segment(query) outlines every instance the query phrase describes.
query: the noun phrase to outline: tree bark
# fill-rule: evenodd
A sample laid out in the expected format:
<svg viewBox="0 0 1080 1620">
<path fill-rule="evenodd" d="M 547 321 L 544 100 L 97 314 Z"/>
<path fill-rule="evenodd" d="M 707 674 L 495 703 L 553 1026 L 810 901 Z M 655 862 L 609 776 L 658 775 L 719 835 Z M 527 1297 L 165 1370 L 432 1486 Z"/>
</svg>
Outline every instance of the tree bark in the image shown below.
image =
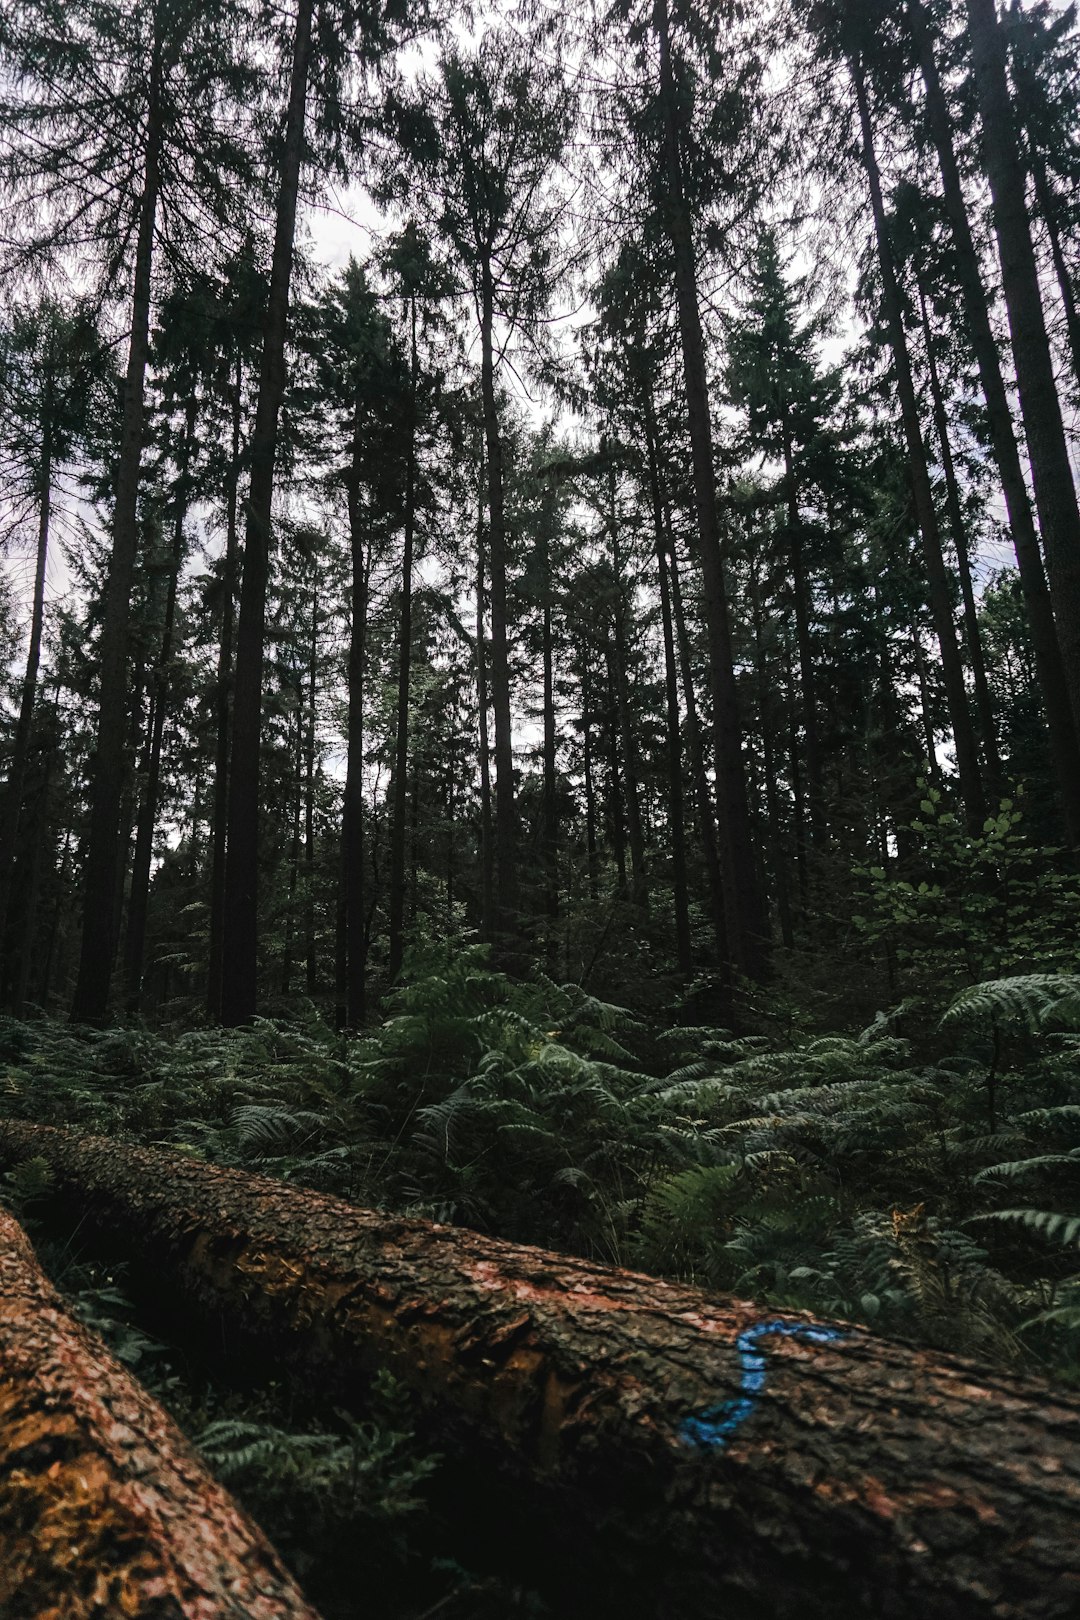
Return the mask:
<svg viewBox="0 0 1080 1620">
<path fill-rule="evenodd" d="M 53 469 L 53 432 L 52 409 L 54 378 L 52 364 L 48 362 L 43 384 L 42 436 L 39 465 L 38 524 L 29 642 L 8 776 L 0 807 L 0 987 L 6 982 L 5 966 L 8 914 L 18 855 L 20 822 L 23 816 L 27 769 L 33 725 L 43 631 L 44 603 L 50 527 Z"/>
<path fill-rule="evenodd" d="M 342 865 L 344 941 L 343 945 L 345 1028 L 354 1032 L 362 1027 L 366 1011 L 367 925 L 365 907 L 365 841 L 363 783 L 365 731 L 364 705 L 366 676 L 370 556 L 365 552 L 363 519 L 360 500 L 360 475 L 362 443 L 361 409 L 359 396 L 354 405 L 351 464 L 347 492 L 351 561 L 350 633 L 347 672 L 348 698 L 346 776 L 342 819 L 343 861 Z"/>
<path fill-rule="evenodd" d="M 698 824 L 708 883 L 711 916 L 719 970 L 722 977 L 726 977 L 728 955 L 722 877 L 713 802 L 706 774 L 705 747 L 694 685 L 693 666 L 686 623 L 675 542 L 666 505 L 664 521 L 674 620 L 680 662 L 690 760 L 698 811 Z"/>
<path fill-rule="evenodd" d="M 312 573 L 312 593 L 305 731 L 304 870 L 305 979 L 307 994 L 312 997 L 316 994 L 318 980 L 315 911 L 315 792 L 317 745 L 319 591 L 318 563 Z"/>
<path fill-rule="evenodd" d="M 925 90 L 925 110 L 931 137 L 937 152 L 944 201 L 950 224 L 967 326 L 987 410 L 987 422 L 1009 520 L 1049 734 L 1051 749 L 1070 843 L 1080 845 L 1080 749 L 1046 577 L 997 348 L 989 318 L 986 293 L 969 219 L 953 142 L 951 116 L 942 85 L 922 0 L 908 0 L 908 10 Z"/>
<path fill-rule="evenodd" d="M 277 199 L 275 234 L 254 429 L 250 443 L 251 470 L 236 650 L 225 885 L 225 943 L 222 978 L 222 1020 L 231 1027 L 249 1022 L 257 1010 L 260 755 L 264 642 L 271 522 L 279 417 L 286 381 L 285 351 L 299 184 L 302 167 L 314 0 L 298 0 L 286 125 Z"/>
<path fill-rule="evenodd" d="M 415 522 L 417 379 L 416 298 L 409 298 L 410 330 L 410 381 L 403 544 L 399 625 L 397 704 L 393 800 L 391 818 L 390 843 L 388 980 L 393 983 L 400 973 L 403 956 L 405 882 L 406 802 L 409 756 L 409 713 L 412 652 L 412 577 Z"/>
<path fill-rule="evenodd" d="M 507 550 L 504 502 L 503 447 L 495 393 L 493 339 L 493 286 L 491 262 L 485 261 L 482 272 L 481 316 L 482 388 L 487 474 L 491 628 L 491 689 L 495 737 L 496 949 L 504 953 L 516 929 L 518 901 L 516 853 L 516 805 L 514 792 L 507 608 Z"/>
<path fill-rule="evenodd" d="M 966 0 L 975 84 L 979 103 L 984 163 L 993 203 L 993 218 L 1021 409 L 1064 669 L 1076 727 L 1080 728 L 1080 509 L 1070 464 L 1046 327 L 1025 194 L 1025 183 L 994 0 Z"/>
<path fill-rule="evenodd" d="M 488 715 L 489 699 L 485 624 L 485 582 L 486 560 L 483 495 L 478 502 L 476 594 L 476 667 L 479 765 L 481 798 L 480 844 L 481 879 L 481 906 L 480 929 L 481 938 L 490 944 L 493 939 L 495 927 L 495 848 L 492 803 L 489 725 Z"/>
<path fill-rule="evenodd" d="M 677 95 L 673 75 L 667 0 L 655 0 L 654 27 L 659 48 L 661 113 L 664 125 L 664 156 L 667 185 L 667 224 L 675 260 L 676 286 L 698 530 L 698 550 L 703 579 L 705 616 L 709 637 L 716 788 L 726 923 L 726 943 L 732 966 L 754 980 L 765 977 L 768 947 L 765 908 L 756 879 L 728 604 L 719 531 L 707 375 L 697 287 L 692 224 L 684 186 L 679 140 Z"/>
<path fill-rule="evenodd" d="M 820 848 L 825 838 L 824 774 L 818 722 L 814 652 L 811 626 L 812 592 L 807 576 L 803 547 L 803 532 L 788 406 L 782 405 L 782 425 L 788 549 L 791 566 L 791 581 L 799 664 L 800 689 L 805 750 L 809 825 L 812 843 Z"/>
<path fill-rule="evenodd" d="M 690 973 L 693 964 L 689 912 L 689 892 L 687 876 L 682 747 L 678 691 L 678 676 L 666 551 L 666 539 L 658 462 L 655 422 L 651 399 L 643 389 L 643 418 L 649 494 L 653 520 L 654 542 L 658 573 L 664 653 L 665 698 L 668 756 L 668 821 L 671 840 L 673 872 L 673 907 L 676 941 L 676 953 L 680 971 Z"/>
<path fill-rule="evenodd" d="M 987 810 L 974 730 L 953 619 L 949 589 L 904 325 L 900 292 L 892 258 L 863 66 L 857 57 L 851 57 L 850 68 L 855 91 L 862 141 L 862 158 L 870 192 L 885 313 L 901 409 L 913 498 L 920 535 L 929 597 L 955 749 L 960 788 L 970 827 L 980 829 Z"/>
<path fill-rule="evenodd" d="M 151 722 L 145 781 L 137 821 L 124 952 L 124 977 L 129 1012 L 140 1007 L 145 954 L 145 942 L 154 835 L 157 819 L 158 801 L 179 576 L 183 557 L 183 535 L 189 497 L 188 476 L 193 449 L 197 401 L 194 395 L 189 399 L 178 472 L 176 500 L 165 609 L 158 658 L 153 677 Z"/>
<path fill-rule="evenodd" d="M 858 1327 L 711 1297 L 694 1288 L 426 1222 L 357 1209 L 337 1199 L 154 1150 L 9 1121 L 0 1127 L 0 1160 L 43 1157 L 54 1172 L 54 1195 L 97 1239 L 118 1241 L 129 1261 L 129 1287 L 149 1286 L 191 1326 L 204 1321 L 219 1345 L 223 1321 L 247 1365 L 296 1369 L 324 1401 L 355 1402 L 371 1374 L 385 1366 L 426 1404 L 444 1451 L 469 1478 L 468 1513 L 494 1535 L 516 1537 L 557 1583 L 562 1565 L 578 1613 L 599 1598 L 602 1612 L 672 1620 L 873 1617 L 877 1620 L 1072 1620 L 1080 1591 L 1080 1399 L 1037 1382 L 986 1371 L 963 1359 L 884 1341 Z"/>
<path fill-rule="evenodd" d="M 85 1620 L 106 1614 L 148 1620 L 318 1620 L 266 1539 L 208 1472 L 174 1423 L 89 1331 L 71 1318 L 36 1262 L 30 1243 L 12 1216 L 0 1210 L 0 1605 L 5 1620 Z"/>
<path fill-rule="evenodd" d="M 614 692 L 624 773 L 626 822 L 631 864 L 630 898 L 644 916 L 649 912 L 649 885 L 643 817 L 641 811 L 641 771 L 636 732 L 632 711 L 628 672 L 627 615 L 616 497 L 615 469 L 613 462 L 609 468 L 609 521 L 613 578 L 612 635 L 610 646 L 610 665 L 614 679 Z"/>
<path fill-rule="evenodd" d="M 118 899 L 121 874 L 121 807 L 126 773 L 129 705 L 128 640 L 131 595 L 138 550 L 137 510 L 142 458 L 145 380 L 149 348 L 150 299 L 163 135 L 161 103 L 163 70 L 160 10 L 156 10 L 147 106 L 143 179 L 135 257 L 130 330 L 113 520 L 113 532 L 100 645 L 99 708 L 85 868 L 80 963 L 71 1009 L 72 1021 L 101 1025 L 106 1016 L 118 930 Z"/>
<path fill-rule="evenodd" d="M 583 640 L 579 650 L 582 713 L 581 718 L 583 780 L 586 814 L 586 855 L 590 898 L 595 902 L 599 896 L 599 859 L 597 843 L 597 822 L 595 785 L 594 781 L 592 731 L 593 718 L 591 698 L 590 658 L 588 644 Z"/>
<path fill-rule="evenodd" d="M 216 723 L 213 803 L 213 839 L 210 924 L 208 952 L 207 1005 L 209 1017 L 216 1022 L 221 1018 L 222 973 L 223 968 L 226 852 L 228 817 L 228 785 L 232 702 L 233 646 L 236 584 L 238 575 L 238 504 L 243 386 L 242 358 L 237 352 L 232 397 L 231 452 L 226 505 L 226 539 L 222 581 L 222 618 L 215 687 L 215 711 Z"/>
</svg>

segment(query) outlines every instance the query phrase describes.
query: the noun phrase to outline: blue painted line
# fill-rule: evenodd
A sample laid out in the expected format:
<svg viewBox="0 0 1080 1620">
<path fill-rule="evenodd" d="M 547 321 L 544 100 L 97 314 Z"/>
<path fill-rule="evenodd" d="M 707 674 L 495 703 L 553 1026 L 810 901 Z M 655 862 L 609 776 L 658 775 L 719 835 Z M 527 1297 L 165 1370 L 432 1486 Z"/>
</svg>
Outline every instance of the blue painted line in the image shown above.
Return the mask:
<svg viewBox="0 0 1080 1620">
<path fill-rule="evenodd" d="M 693 1445 L 723 1448 L 731 1436 L 753 1412 L 766 1383 L 766 1358 L 757 1348 L 758 1341 L 771 1335 L 800 1339 L 810 1343 L 831 1343 L 845 1337 L 839 1329 L 773 1319 L 758 1324 L 740 1333 L 736 1340 L 742 1371 L 739 1397 L 708 1409 L 699 1415 L 685 1419 L 680 1431 L 683 1438 Z"/>
</svg>

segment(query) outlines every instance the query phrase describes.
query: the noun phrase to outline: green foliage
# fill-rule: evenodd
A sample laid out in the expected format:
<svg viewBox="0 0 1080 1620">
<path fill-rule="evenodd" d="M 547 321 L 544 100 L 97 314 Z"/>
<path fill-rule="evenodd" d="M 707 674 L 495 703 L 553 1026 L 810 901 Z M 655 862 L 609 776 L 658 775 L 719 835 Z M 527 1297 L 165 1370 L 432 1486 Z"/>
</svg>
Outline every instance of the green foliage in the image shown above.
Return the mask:
<svg viewBox="0 0 1080 1620">
<path fill-rule="evenodd" d="M 873 866 L 866 871 L 867 897 L 866 912 L 853 920 L 866 939 L 889 948 L 909 987 L 939 996 L 942 985 L 977 982 L 988 977 L 1021 974 L 1072 966 L 1077 956 L 1074 943 L 1080 919 L 1080 878 L 1065 861 L 1061 849 L 1033 845 L 1025 834 L 1023 794 L 1019 787 L 1013 799 L 1003 799 L 996 814 L 988 817 L 978 835 L 967 830 L 961 818 L 946 807 L 940 789 L 922 782 L 921 814 L 907 829 L 918 851 L 905 863 L 906 873 Z"/>
<path fill-rule="evenodd" d="M 341 1537 L 361 1538 L 377 1559 L 403 1558 L 407 1550 L 406 1521 L 425 1511 L 424 1486 L 438 1467 L 438 1458 L 425 1452 L 417 1441 L 406 1396 L 387 1373 L 374 1382 L 370 1418 L 361 1422 L 339 1411 L 334 1427 L 288 1428 L 249 1405 L 243 1415 L 219 1415 L 204 1425 L 194 1437 L 198 1448 L 216 1476 L 250 1506 L 301 1577 L 310 1569 L 322 1545 L 323 1552 Z"/>
</svg>

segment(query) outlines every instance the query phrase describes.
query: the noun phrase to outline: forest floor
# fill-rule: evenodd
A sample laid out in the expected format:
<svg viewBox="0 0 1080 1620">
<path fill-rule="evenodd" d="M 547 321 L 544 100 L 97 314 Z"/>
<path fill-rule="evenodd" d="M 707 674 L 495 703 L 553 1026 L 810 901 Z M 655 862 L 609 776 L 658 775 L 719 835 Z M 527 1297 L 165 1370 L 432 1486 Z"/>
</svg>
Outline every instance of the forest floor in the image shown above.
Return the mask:
<svg viewBox="0 0 1080 1620">
<path fill-rule="evenodd" d="M 118 1028 L 96 1033 L 46 1021 L 0 1025 L 0 1103 L 8 1116 L 161 1147 L 283 1178 L 378 1209 L 416 1214 L 684 1280 L 777 1307 L 798 1308 L 1073 1386 L 1080 1384 L 1080 1289 L 1076 1122 L 1080 1115 L 1080 978 L 1047 973 L 976 985 L 937 1007 L 924 997 L 847 1033 L 808 1033 L 772 1008 L 745 1011 L 742 1032 L 644 1019 L 542 976 L 511 982 L 468 950 L 418 960 L 382 1024 L 360 1039 L 343 1040 L 310 1008 L 292 1021 L 261 1021 L 248 1030 Z M 440 1508 L 440 1460 L 409 1397 L 389 1376 L 378 1379 L 363 1421 L 326 1407 L 287 1380 L 253 1389 L 239 1368 L 162 1339 L 126 1294 L 123 1266 L 103 1264 L 80 1233 L 50 1219 L 48 1166 L 32 1159 L 4 1177 L 3 1197 L 30 1229 L 46 1266 L 75 1308 L 178 1419 L 212 1469 L 262 1524 L 327 1620 L 374 1611 L 403 1620 L 549 1614 L 533 1572 L 499 1569 L 488 1548 L 449 1543 Z"/>
</svg>

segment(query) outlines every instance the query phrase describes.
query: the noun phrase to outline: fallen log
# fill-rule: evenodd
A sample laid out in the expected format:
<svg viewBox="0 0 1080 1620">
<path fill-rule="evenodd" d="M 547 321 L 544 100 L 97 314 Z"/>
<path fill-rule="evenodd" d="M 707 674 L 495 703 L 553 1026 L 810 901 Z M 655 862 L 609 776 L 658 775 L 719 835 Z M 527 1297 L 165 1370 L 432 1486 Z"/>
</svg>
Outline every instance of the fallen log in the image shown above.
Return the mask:
<svg viewBox="0 0 1080 1620">
<path fill-rule="evenodd" d="M 1080 1614 L 1080 1400 L 1046 1387 L 794 1312 L 775 1313 L 649 1277 L 425 1222 L 356 1209 L 340 1200 L 175 1155 L 18 1123 L 0 1123 L 0 1162 L 42 1156 L 82 1230 L 119 1243 L 139 1277 L 226 1333 L 240 1355 L 294 1368 L 329 1401 L 362 1402 L 362 1380 L 384 1365 L 429 1403 L 444 1449 L 463 1466 L 461 1495 L 474 1522 L 511 1546 L 523 1578 L 564 1576 L 559 1612 L 675 1617 L 884 1617 L 888 1620 L 1064 1620 Z"/>
<path fill-rule="evenodd" d="M 0 1209 L 0 1612 L 6 1620 L 79 1620 L 123 1616 L 130 1620 L 318 1620 L 265 1537 L 209 1475 L 174 1423 L 88 1330 L 69 1316 L 37 1264 L 31 1245 L 14 1218 Z"/>
</svg>

